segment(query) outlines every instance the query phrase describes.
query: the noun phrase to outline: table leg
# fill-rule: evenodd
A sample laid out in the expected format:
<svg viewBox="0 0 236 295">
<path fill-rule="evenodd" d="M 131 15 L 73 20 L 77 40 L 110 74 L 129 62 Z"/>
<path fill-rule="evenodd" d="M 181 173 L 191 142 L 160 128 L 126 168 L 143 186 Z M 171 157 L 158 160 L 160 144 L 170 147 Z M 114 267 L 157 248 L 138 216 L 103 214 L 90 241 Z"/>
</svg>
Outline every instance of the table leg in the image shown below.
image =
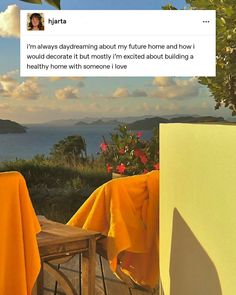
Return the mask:
<svg viewBox="0 0 236 295">
<path fill-rule="evenodd" d="M 83 293 L 83 295 L 95 295 L 95 278 L 96 258 L 96 239 L 94 238 L 89 240 L 89 247 L 88 251 L 82 254 L 83 256 L 82 262 L 83 266 L 82 271 Z"/>
</svg>

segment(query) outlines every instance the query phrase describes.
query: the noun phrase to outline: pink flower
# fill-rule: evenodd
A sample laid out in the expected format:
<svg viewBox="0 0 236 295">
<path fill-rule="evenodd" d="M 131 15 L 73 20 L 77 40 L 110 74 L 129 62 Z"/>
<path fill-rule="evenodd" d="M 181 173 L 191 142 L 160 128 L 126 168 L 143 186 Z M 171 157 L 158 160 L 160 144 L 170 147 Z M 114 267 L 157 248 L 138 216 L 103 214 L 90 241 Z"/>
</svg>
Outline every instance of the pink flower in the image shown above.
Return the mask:
<svg viewBox="0 0 236 295">
<path fill-rule="evenodd" d="M 110 173 L 112 169 L 112 168 L 109 163 L 106 165 L 107 171 L 107 173 Z"/>
<path fill-rule="evenodd" d="M 140 161 L 145 165 L 146 164 L 148 160 L 146 155 L 144 154 L 142 155 L 140 155 Z"/>
<path fill-rule="evenodd" d="M 116 170 L 121 174 L 123 174 L 126 169 L 125 165 L 122 163 L 116 167 Z"/>
<path fill-rule="evenodd" d="M 140 131 L 137 132 L 137 136 L 138 138 L 142 137 L 143 133 Z"/>
<path fill-rule="evenodd" d="M 141 150 L 137 149 L 135 149 L 134 152 L 134 154 L 136 157 L 140 157 L 143 153 Z"/>
<path fill-rule="evenodd" d="M 153 166 L 155 170 L 160 170 L 160 166 L 159 163 L 155 163 L 157 164 L 153 164 L 155 165 Z"/>
<path fill-rule="evenodd" d="M 149 172 L 147 169 L 144 169 L 143 172 L 143 174 L 145 174 Z"/>
<path fill-rule="evenodd" d="M 102 152 L 106 152 L 107 151 L 107 147 L 108 145 L 107 144 L 103 142 L 103 143 L 100 144 L 100 149 L 101 147 Z"/>
<path fill-rule="evenodd" d="M 145 165 L 146 164 L 148 160 L 146 154 L 142 151 L 138 149 L 137 148 L 134 152 L 134 154 L 135 156 L 140 158 L 141 163 L 143 163 Z"/>
</svg>

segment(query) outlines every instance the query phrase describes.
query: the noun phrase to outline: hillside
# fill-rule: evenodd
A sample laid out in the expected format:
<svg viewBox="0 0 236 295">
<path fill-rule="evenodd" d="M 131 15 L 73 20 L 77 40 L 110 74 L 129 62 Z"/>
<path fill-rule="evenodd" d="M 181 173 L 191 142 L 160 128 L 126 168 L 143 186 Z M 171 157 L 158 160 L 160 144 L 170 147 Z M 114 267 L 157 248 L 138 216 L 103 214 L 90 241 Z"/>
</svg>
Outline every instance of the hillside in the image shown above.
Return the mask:
<svg viewBox="0 0 236 295">
<path fill-rule="evenodd" d="M 151 130 L 155 127 L 159 127 L 160 122 L 161 123 L 218 123 L 220 122 L 225 123 L 229 122 L 222 117 L 204 116 L 195 117 L 191 116 L 186 116 L 182 117 L 177 117 L 169 119 L 165 119 L 160 117 L 149 118 L 142 120 L 137 121 L 128 125 L 127 127 L 132 130 Z"/>
<path fill-rule="evenodd" d="M 0 118 L 0 134 L 17 133 L 25 133 L 27 128 L 13 121 L 7 120 L 1 120 Z"/>
</svg>

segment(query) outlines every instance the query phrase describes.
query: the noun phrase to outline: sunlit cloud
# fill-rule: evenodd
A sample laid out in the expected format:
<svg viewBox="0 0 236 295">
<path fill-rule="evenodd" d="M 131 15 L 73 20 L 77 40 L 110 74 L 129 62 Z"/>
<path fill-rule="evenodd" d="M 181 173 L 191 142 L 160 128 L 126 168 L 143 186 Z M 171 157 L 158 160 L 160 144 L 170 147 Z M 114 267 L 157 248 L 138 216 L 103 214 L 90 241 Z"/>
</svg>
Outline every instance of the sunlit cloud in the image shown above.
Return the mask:
<svg viewBox="0 0 236 295">
<path fill-rule="evenodd" d="M 49 79 L 51 82 L 55 82 L 61 80 L 66 80 L 79 81 L 84 80 L 84 77 L 49 77 Z"/>
<path fill-rule="evenodd" d="M 133 97 L 146 97 L 147 95 L 147 93 L 145 91 L 137 89 L 133 91 L 130 91 L 126 88 L 118 88 L 112 93 L 112 97 L 115 98 Z"/>
<path fill-rule="evenodd" d="M 173 78 L 163 77 L 155 77 L 153 81 L 153 85 L 157 86 L 156 87 L 155 89 L 151 91 L 149 95 L 152 97 L 155 97 L 163 99 L 173 99 L 177 98 L 179 99 L 184 98 L 188 98 L 196 96 L 198 96 L 200 88 L 196 78 L 184 79 Z"/>
<path fill-rule="evenodd" d="M 0 76 L 0 83 L 1 95 L 7 97 L 11 96 L 11 92 L 16 88 L 18 84 L 16 80 L 13 79 L 10 75 L 6 74 Z"/>
<path fill-rule="evenodd" d="M 10 98 L 23 100 L 26 99 L 37 99 L 41 96 L 41 91 L 40 86 L 37 80 L 37 78 L 29 78 L 23 81 L 24 82 L 19 82 L 13 78 L 12 79 L 13 73 L 14 72 L 10 72 L 0 76 L 0 94 L 2 97 L 6 97 Z"/>
<path fill-rule="evenodd" d="M 30 113 L 34 113 L 53 111 L 57 112 L 61 110 L 60 109 L 59 107 L 47 106 L 46 107 L 42 106 L 27 106 L 25 110 Z"/>
<path fill-rule="evenodd" d="M 0 104 L 0 112 L 3 112 L 10 111 L 11 107 L 7 104 Z"/>
<path fill-rule="evenodd" d="M 18 6 L 16 5 L 9 5 L 5 11 L 1 12 L 0 13 L 0 37 L 15 37 L 19 38 L 20 34 L 20 11 Z"/>
<path fill-rule="evenodd" d="M 77 99 L 79 98 L 79 94 L 80 92 L 79 88 L 75 88 L 70 86 L 66 87 L 65 88 L 56 90 L 55 95 L 58 100 L 64 100 L 73 99 Z"/>
<path fill-rule="evenodd" d="M 112 93 L 112 97 L 115 98 L 119 98 L 126 97 L 130 96 L 130 94 L 127 88 L 118 88 Z"/>
<path fill-rule="evenodd" d="M 26 111 L 32 113 L 36 113 L 41 112 L 45 110 L 45 108 L 36 106 L 30 106 L 26 108 Z"/>
<path fill-rule="evenodd" d="M 34 100 L 39 98 L 41 94 L 41 91 L 40 86 L 37 80 L 38 79 L 28 79 L 19 84 L 13 91 L 11 94 L 11 97 L 14 98 L 22 100 Z"/>
<path fill-rule="evenodd" d="M 155 77 L 152 83 L 154 84 L 152 85 L 158 85 L 156 86 L 164 87 L 171 86 L 175 84 L 174 79 L 171 77 Z"/>
<path fill-rule="evenodd" d="M 15 78 L 19 77 L 19 71 L 20 73 L 19 69 L 15 69 L 13 70 L 12 70 L 6 73 L 5 75 L 9 76 L 10 77 Z"/>
</svg>

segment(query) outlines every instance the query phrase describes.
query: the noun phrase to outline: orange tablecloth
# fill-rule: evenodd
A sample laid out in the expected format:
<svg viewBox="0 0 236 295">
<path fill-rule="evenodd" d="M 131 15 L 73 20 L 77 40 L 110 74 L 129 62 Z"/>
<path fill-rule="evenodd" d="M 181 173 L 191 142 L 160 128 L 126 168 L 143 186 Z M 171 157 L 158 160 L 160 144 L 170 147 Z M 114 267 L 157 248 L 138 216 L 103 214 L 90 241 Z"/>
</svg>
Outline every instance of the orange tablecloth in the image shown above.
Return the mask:
<svg viewBox="0 0 236 295">
<path fill-rule="evenodd" d="M 32 288 L 35 282 L 40 269 L 40 258 L 37 244 L 36 235 L 40 230 L 40 226 L 31 203 L 25 181 L 22 175 L 17 172 L 7 172 L 5 173 L 0 173 L 0 294 L 5 295 L 31 295 Z"/>
<path fill-rule="evenodd" d="M 112 271 L 115 272 L 117 264 L 117 256 L 122 252 L 118 259 L 121 260 L 122 271 L 129 275 L 137 284 L 153 287 L 157 284 L 159 275 L 158 222 L 159 194 L 159 171 L 152 171 L 152 172 L 142 175 L 114 179 L 99 187 L 89 198 L 71 219 L 67 224 L 101 232 L 107 236 L 107 253 Z"/>
</svg>

